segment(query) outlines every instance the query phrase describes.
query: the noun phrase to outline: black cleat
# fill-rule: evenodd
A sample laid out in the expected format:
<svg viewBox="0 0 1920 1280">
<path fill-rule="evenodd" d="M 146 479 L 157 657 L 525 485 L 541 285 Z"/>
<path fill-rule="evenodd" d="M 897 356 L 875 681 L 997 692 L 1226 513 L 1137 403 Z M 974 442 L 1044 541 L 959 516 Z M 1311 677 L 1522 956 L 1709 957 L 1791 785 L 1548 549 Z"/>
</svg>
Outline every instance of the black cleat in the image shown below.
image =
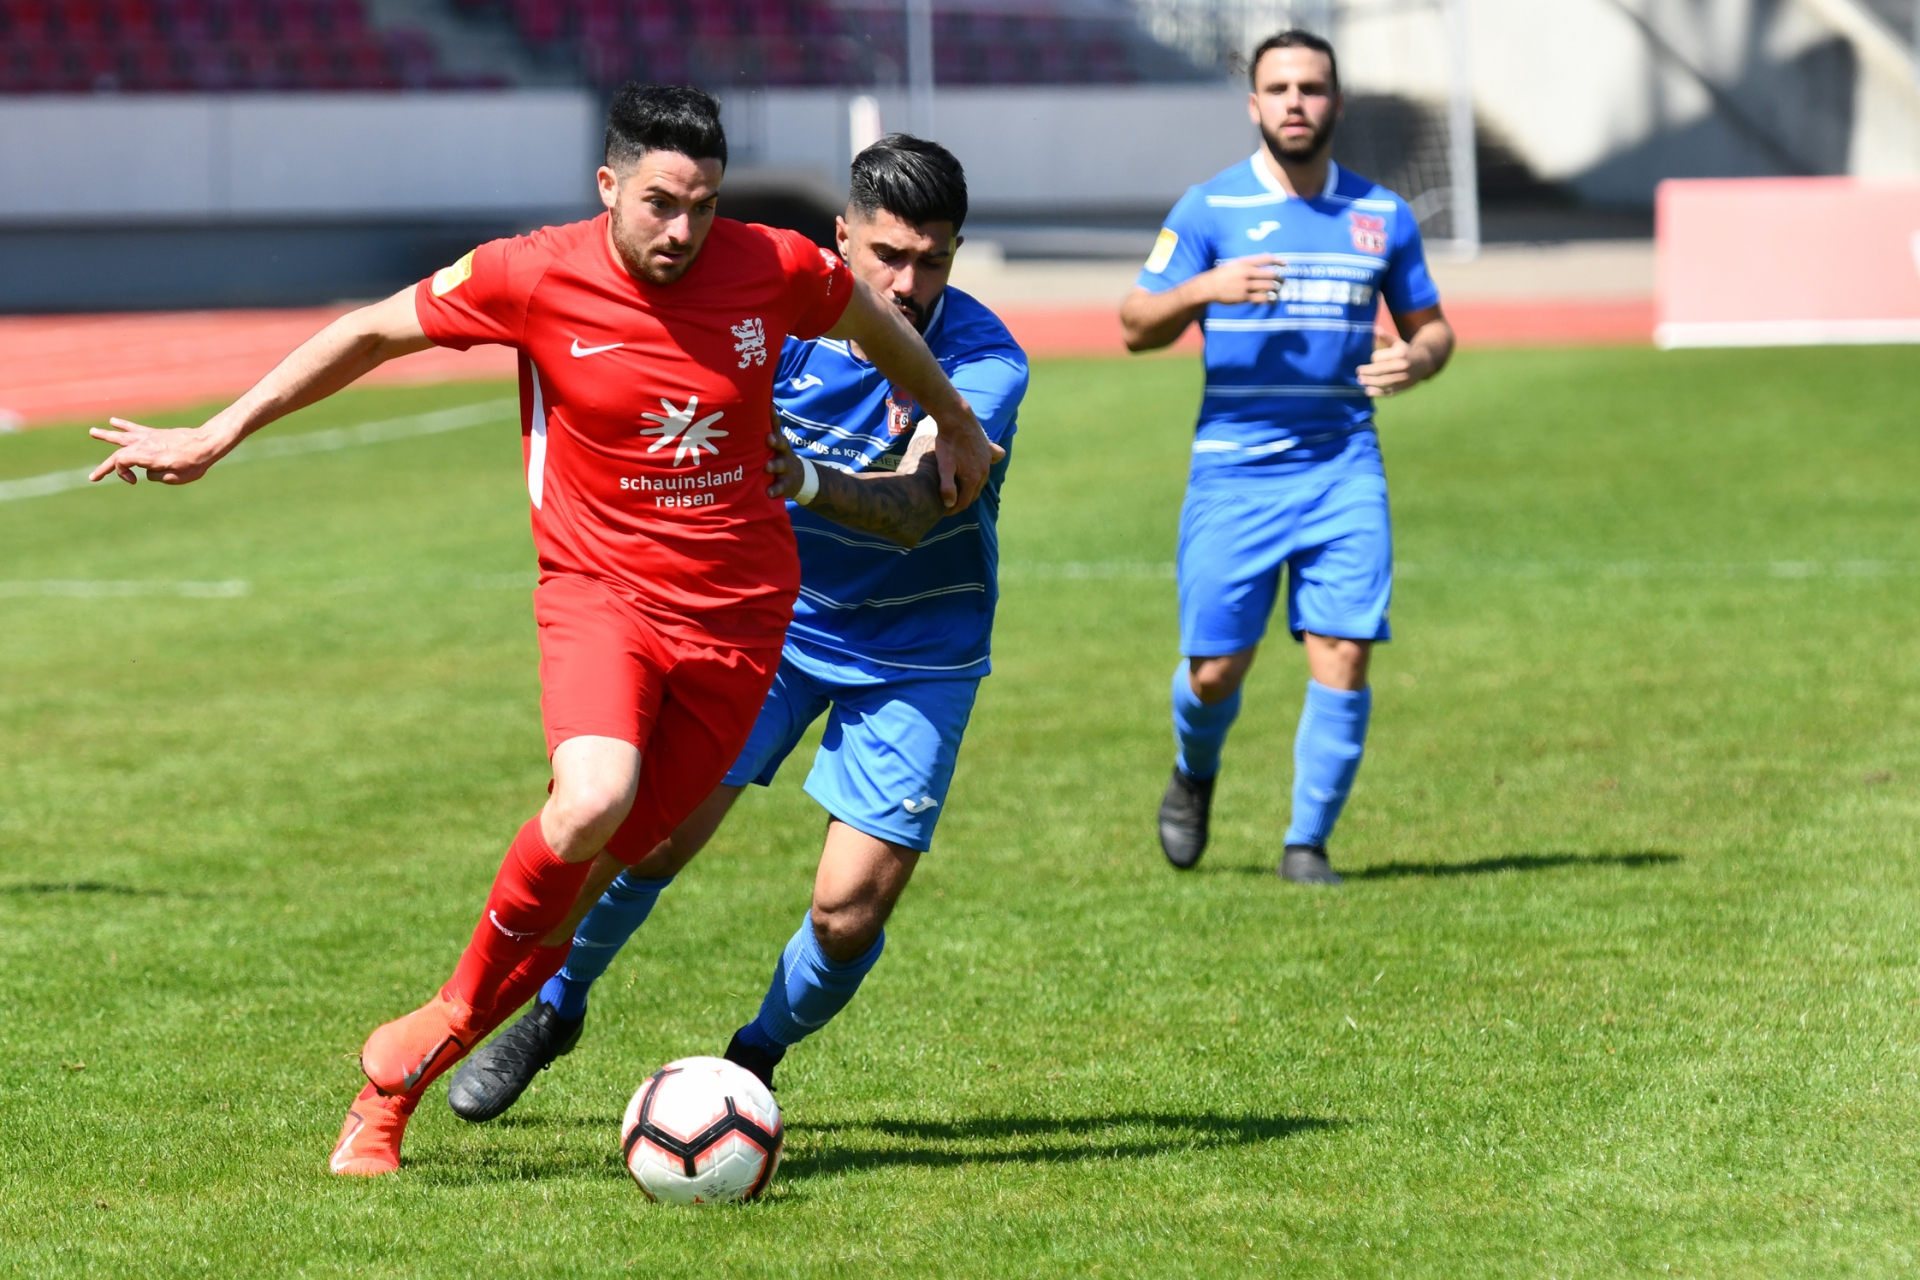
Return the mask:
<svg viewBox="0 0 1920 1280">
<path fill-rule="evenodd" d="M 1158 829 L 1161 846 L 1169 862 L 1177 869 L 1191 869 L 1198 863 L 1208 843 L 1210 810 L 1215 778 L 1193 778 L 1176 765 L 1169 780 L 1158 814 Z"/>
<path fill-rule="evenodd" d="M 1288 845 L 1276 873 L 1283 879 L 1300 884 L 1322 886 L 1336 886 L 1343 883 L 1343 878 L 1332 870 L 1324 847 L 1307 845 Z"/>
<path fill-rule="evenodd" d="M 553 1006 L 537 1000 L 531 1009 L 501 1034 L 470 1056 L 457 1070 L 448 1088 L 447 1101 L 456 1116 L 473 1123 L 488 1122 L 510 1109 L 539 1072 L 577 1045 L 586 1019 L 564 1020 Z"/>
<path fill-rule="evenodd" d="M 747 1070 L 757 1077 L 771 1092 L 775 1091 L 773 1076 L 774 1070 L 784 1054 L 777 1056 L 742 1041 L 740 1034 L 736 1031 L 722 1056 L 727 1060 Z"/>
</svg>

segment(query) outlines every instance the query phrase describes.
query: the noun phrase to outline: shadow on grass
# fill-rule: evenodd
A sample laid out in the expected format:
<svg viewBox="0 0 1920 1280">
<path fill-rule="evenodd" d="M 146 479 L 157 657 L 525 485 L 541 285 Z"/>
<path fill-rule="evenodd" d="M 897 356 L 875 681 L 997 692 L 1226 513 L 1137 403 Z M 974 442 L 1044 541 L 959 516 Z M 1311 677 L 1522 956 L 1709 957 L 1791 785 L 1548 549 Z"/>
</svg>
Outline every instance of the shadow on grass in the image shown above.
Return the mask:
<svg viewBox="0 0 1920 1280">
<path fill-rule="evenodd" d="M 1430 862 L 1426 863 L 1392 862 L 1349 870 L 1337 865 L 1335 869 L 1347 880 L 1364 880 L 1425 877 L 1430 878 L 1548 870 L 1571 867 L 1600 867 L 1609 866 L 1642 867 L 1674 864 L 1683 860 L 1680 855 L 1664 852 L 1637 852 L 1517 854 L 1458 863 Z M 1240 875 L 1276 878 L 1272 865 L 1236 865 L 1223 863 L 1199 868 L 1202 874 Z"/>
<path fill-rule="evenodd" d="M 1074 1163 L 1093 1160 L 1146 1158 L 1170 1152 L 1253 1145 L 1346 1126 L 1347 1121 L 1307 1116 L 1229 1116 L 1190 1114 L 1125 1113 L 1098 1117 L 999 1117 L 952 1122 L 880 1121 L 823 1126 L 809 1134 L 821 1147 L 802 1153 L 790 1151 L 781 1168 L 781 1178 L 799 1181 L 849 1171 L 903 1166 L 942 1168 L 972 1165 Z M 862 1135 L 872 1135 L 880 1141 L 862 1141 Z"/>
<path fill-rule="evenodd" d="M 1348 1126 L 1349 1121 L 1314 1117 L 1123 1113 L 1098 1117 L 1000 1117 L 948 1122 L 879 1120 L 792 1128 L 778 1180 L 796 1182 L 852 1171 L 895 1167 L 946 1168 L 1016 1164 L 1046 1165 L 1110 1159 L 1142 1159 L 1172 1152 L 1255 1145 Z M 620 1153 L 611 1147 L 589 1161 L 556 1149 L 537 1153 L 478 1143 L 439 1150 L 404 1166 L 418 1182 L 438 1186 L 463 1186 L 599 1176 L 626 1177 Z M 613 1132 L 617 1125 L 609 1116 L 574 1114 L 501 1118 L 489 1127 Z M 797 1136 L 812 1150 L 795 1153 L 792 1143 Z"/>
<path fill-rule="evenodd" d="M 0 894 L 19 895 L 105 895 L 136 897 L 204 897 L 204 894 L 175 890 L 146 888 L 96 881 L 81 881 L 62 883 L 42 882 L 20 883 L 0 886 Z"/>
<path fill-rule="evenodd" d="M 1519 854 L 1460 863 L 1429 863 L 1391 862 L 1343 872 L 1348 879 L 1358 880 L 1421 877 L 1440 877 L 1491 874 L 1513 871 L 1538 871 L 1569 867 L 1600 867 L 1604 866 L 1643 867 L 1669 865 L 1683 861 L 1679 855 L 1665 852 L 1646 851 L 1640 852 L 1566 853 Z"/>
</svg>

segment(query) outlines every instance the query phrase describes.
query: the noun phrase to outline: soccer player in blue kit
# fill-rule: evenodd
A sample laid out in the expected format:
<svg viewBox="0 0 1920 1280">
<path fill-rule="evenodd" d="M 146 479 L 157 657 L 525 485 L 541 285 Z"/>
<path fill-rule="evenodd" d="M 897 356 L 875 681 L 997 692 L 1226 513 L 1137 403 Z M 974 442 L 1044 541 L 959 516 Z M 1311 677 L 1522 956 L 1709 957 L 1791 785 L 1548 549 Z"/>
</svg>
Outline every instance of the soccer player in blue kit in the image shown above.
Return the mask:
<svg viewBox="0 0 1920 1280">
<path fill-rule="evenodd" d="M 1360 765 L 1372 704 L 1367 678 L 1371 644 L 1388 639 L 1392 558 L 1387 493 L 1370 400 L 1401 392 L 1442 369 L 1454 341 L 1426 267 L 1416 218 L 1401 197 L 1331 161 L 1331 143 L 1342 105 L 1334 50 L 1326 40 L 1296 28 L 1264 40 L 1252 57 L 1249 113 L 1264 142 L 1251 158 L 1190 189 L 1174 208 L 1120 313 L 1129 348 L 1138 351 L 1168 346 L 1197 318 L 1203 322 L 1206 377 L 1180 531 L 1178 574 L 1183 657 L 1171 681 L 1176 760 L 1157 818 L 1162 849 L 1175 868 L 1191 869 L 1205 850 L 1221 751 L 1285 572 L 1287 627 L 1304 644 L 1310 677 L 1296 739 L 1292 813 L 1278 875 L 1305 884 L 1339 884 L 1325 849 Z M 1376 316 L 1382 299 L 1398 332 L 1376 341 Z"/>
<path fill-rule="evenodd" d="M 923 419 L 848 341 L 787 341 L 778 366 L 774 400 L 786 473 L 781 478 L 801 556 L 801 586 L 778 672 L 747 746 L 721 785 L 671 837 L 629 870 L 602 855 L 570 919 L 544 943 L 571 947 L 566 964 L 517 1023 L 465 1061 L 449 1087 L 449 1104 L 463 1118 L 483 1122 L 505 1112 L 540 1071 L 578 1042 L 590 989 L 677 873 L 705 846 L 748 783 L 768 785 L 809 726 L 824 713 L 828 722 L 804 788 L 831 815 L 809 912 L 779 957 L 759 1014 L 735 1034 L 724 1055 L 768 1082 L 788 1047 L 825 1025 L 850 1000 L 884 949 L 884 924 L 935 832 L 980 679 L 987 675 L 997 588 L 997 511 L 1008 460 L 1002 452 L 974 506 L 948 516 Z M 838 246 L 856 276 L 893 301 L 918 330 L 997 448 L 1009 451 L 1028 377 L 1027 359 L 1001 322 L 981 303 L 946 284 L 968 203 L 959 161 L 937 144 L 896 133 L 862 151 L 853 161 L 849 207 L 837 224 Z"/>
</svg>

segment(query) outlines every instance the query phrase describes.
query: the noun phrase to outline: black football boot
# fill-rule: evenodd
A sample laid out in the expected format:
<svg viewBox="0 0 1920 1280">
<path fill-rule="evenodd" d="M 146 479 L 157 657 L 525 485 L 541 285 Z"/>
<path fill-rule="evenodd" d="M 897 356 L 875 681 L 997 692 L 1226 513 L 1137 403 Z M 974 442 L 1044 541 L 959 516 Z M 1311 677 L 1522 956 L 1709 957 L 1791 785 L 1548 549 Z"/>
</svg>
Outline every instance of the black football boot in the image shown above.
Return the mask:
<svg viewBox="0 0 1920 1280">
<path fill-rule="evenodd" d="M 738 1030 L 733 1036 L 722 1056 L 727 1060 L 747 1070 L 757 1077 L 771 1092 L 775 1091 L 773 1076 L 775 1068 L 785 1054 L 773 1055 L 758 1047 L 744 1042 Z"/>
<path fill-rule="evenodd" d="M 531 1009 L 501 1034 L 467 1058 L 457 1070 L 447 1090 L 448 1105 L 458 1117 L 473 1123 L 487 1122 L 509 1110 L 540 1071 L 573 1049 L 580 1037 L 585 1019 L 564 1020 L 553 1006 L 537 999 Z"/>
<path fill-rule="evenodd" d="M 1343 883 L 1343 878 L 1332 870 L 1324 846 L 1288 845 L 1276 873 L 1283 879 L 1300 884 L 1320 886 L 1336 886 Z"/>
<path fill-rule="evenodd" d="M 1173 770 L 1158 813 L 1159 842 L 1167 859 L 1175 869 L 1191 869 L 1198 863 L 1208 843 L 1211 799 L 1216 778 L 1195 779 L 1176 765 Z"/>
</svg>

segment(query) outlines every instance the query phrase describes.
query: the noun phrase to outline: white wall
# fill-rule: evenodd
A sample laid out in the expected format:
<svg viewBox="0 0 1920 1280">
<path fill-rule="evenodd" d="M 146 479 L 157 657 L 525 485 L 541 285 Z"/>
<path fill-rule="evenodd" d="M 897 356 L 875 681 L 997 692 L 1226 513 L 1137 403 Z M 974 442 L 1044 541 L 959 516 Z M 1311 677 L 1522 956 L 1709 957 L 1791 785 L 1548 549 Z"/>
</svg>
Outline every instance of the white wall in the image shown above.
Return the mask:
<svg viewBox="0 0 1920 1280">
<path fill-rule="evenodd" d="M 153 95 L 0 98 L 0 223 L 146 223 L 176 220 L 434 217 L 589 208 L 603 122 L 600 105 L 584 91 L 411 93 L 407 94 Z"/>
<path fill-rule="evenodd" d="M 1712 102 L 1696 79 L 1659 56 L 1615 0 L 1468 0 L 1475 104 L 1482 119 L 1499 129 L 1541 176 L 1555 180 L 1575 178 L 1663 133 L 1677 132 L 1712 115 Z M 1755 0 L 1625 0 L 1626 6 L 1646 19 L 1694 66 L 1720 85 L 1731 87 L 1838 35 L 1853 45 L 1857 67 L 1851 145 L 1834 167 L 1863 176 L 1920 173 L 1920 92 L 1911 58 L 1899 39 L 1860 0 L 1788 0 L 1775 6 Z M 1365 37 L 1364 24 L 1354 23 L 1342 57 L 1361 75 L 1379 76 L 1382 64 L 1367 66 L 1369 52 L 1387 53 L 1385 37 Z M 1649 156 L 1647 172 L 1631 179 L 1649 192 L 1663 158 Z M 1388 80 L 1413 73 L 1396 69 L 1384 72 Z"/>
<path fill-rule="evenodd" d="M 1245 90 L 1232 84 L 1190 86 L 942 89 L 936 99 L 934 135 L 966 165 L 972 208 L 990 217 L 1103 211 L 1163 213 L 1189 186 L 1252 154 L 1258 137 L 1245 116 Z M 825 187 L 844 195 L 851 154 L 847 93 L 833 90 L 769 90 L 734 94 L 723 101 L 736 176 L 745 179 L 755 170 L 810 174 Z M 883 127 L 889 131 L 908 127 L 905 94 L 880 94 Z"/>
</svg>

